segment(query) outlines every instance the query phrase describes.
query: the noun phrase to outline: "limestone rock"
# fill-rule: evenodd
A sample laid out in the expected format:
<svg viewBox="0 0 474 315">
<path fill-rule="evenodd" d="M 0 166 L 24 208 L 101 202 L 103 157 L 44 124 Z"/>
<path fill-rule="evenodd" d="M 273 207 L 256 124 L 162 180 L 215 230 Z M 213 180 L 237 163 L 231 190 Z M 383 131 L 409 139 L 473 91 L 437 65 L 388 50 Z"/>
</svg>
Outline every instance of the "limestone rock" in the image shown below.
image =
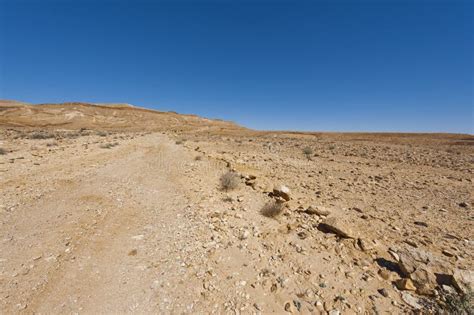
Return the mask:
<svg viewBox="0 0 474 315">
<path fill-rule="evenodd" d="M 409 293 L 407 292 L 402 292 L 402 294 L 401 296 L 403 301 L 410 306 L 416 309 L 420 309 L 424 308 L 420 304 L 418 299 Z"/>
<path fill-rule="evenodd" d="M 328 209 L 328 208 L 321 206 L 309 206 L 304 212 L 308 214 L 315 215 L 323 216 L 327 216 L 331 214 L 331 210 Z"/>
<path fill-rule="evenodd" d="M 353 232 L 349 224 L 346 219 L 335 217 L 329 217 L 319 224 L 318 229 L 319 229 L 324 232 L 328 232 L 336 234 L 341 237 L 346 238 L 356 238 L 356 233 Z"/>
<path fill-rule="evenodd" d="M 469 292 L 470 290 L 474 290 L 474 271 L 472 270 L 466 270 L 456 269 L 453 274 L 453 285 L 459 290 L 465 294 Z"/>
<path fill-rule="evenodd" d="M 284 199 L 285 201 L 289 201 L 291 199 L 290 194 L 290 189 L 287 187 L 283 185 L 280 185 L 273 188 L 273 196 L 280 197 Z"/>
<path fill-rule="evenodd" d="M 401 278 L 403 279 L 397 279 L 399 280 L 395 281 L 395 284 L 399 290 L 414 291 L 416 291 L 416 287 L 415 286 L 411 280 L 406 278 Z"/>
</svg>

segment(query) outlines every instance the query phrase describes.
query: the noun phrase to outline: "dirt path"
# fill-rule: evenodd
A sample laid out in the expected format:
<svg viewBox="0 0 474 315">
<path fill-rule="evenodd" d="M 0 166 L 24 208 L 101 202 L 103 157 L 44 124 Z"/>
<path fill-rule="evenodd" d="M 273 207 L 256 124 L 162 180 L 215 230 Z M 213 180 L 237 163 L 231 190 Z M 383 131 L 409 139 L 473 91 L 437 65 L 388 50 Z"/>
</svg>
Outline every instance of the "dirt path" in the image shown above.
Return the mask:
<svg viewBox="0 0 474 315">
<path fill-rule="evenodd" d="M 7 217 L 9 222 L 2 222 L 1 239 L 2 274 L 12 273 L 12 279 L 2 278 L 2 295 L 8 297 L 1 308 L 7 311 L 23 311 L 27 313 L 65 313 L 78 312 L 93 313 L 160 312 L 186 310 L 191 311 L 197 293 L 189 288 L 202 286 L 188 277 L 187 270 L 183 263 L 183 256 L 199 249 L 192 245 L 199 229 L 192 213 L 187 212 L 188 201 L 183 188 L 186 182 L 185 166 L 193 157 L 161 135 L 150 135 L 138 141 L 123 144 L 112 152 L 103 150 L 81 159 L 64 161 L 57 166 L 54 180 L 40 171 L 29 175 L 36 179 L 43 190 L 53 190 L 46 197 L 21 205 Z M 181 301 L 188 301 L 188 305 L 181 305 Z M 19 177 L 9 182 L 19 182 Z"/>
</svg>

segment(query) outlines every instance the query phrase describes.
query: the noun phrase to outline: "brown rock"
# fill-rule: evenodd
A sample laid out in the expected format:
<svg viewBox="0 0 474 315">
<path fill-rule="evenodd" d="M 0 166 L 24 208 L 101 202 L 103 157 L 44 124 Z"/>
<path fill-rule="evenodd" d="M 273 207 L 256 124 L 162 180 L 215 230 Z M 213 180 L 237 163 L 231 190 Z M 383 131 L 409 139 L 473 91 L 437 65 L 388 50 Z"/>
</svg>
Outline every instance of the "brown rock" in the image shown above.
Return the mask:
<svg viewBox="0 0 474 315">
<path fill-rule="evenodd" d="M 312 215 L 327 216 L 330 214 L 331 214 L 331 212 L 328 208 L 321 206 L 309 206 L 304 212 Z"/>
<path fill-rule="evenodd" d="M 348 223 L 347 220 L 340 218 L 335 217 L 331 217 L 324 220 L 324 221 L 319 224 L 318 229 L 319 229 L 324 232 L 328 232 L 336 234 L 341 237 L 346 238 L 356 238 L 355 234 Z"/>
<path fill-rule="evenodd" d="M 474 271 L 472 270 L 466 270 L 456 269 L 453 274 L 453 285 L 459 290 L 465 294 L 466 294 L 470 291 L 474 290 Z"/>
<path fill-rule="evenodd" d="M 291 199 L 290 196 L 290 189 L 287 187 L 283 185 L 281 185 L 273 188 L 273 195 L 279 197 L 283 198 L 285 201 L 289 201 Z"/>
<path fill-rule="evenodd" d="M 402 278 L 395 281 L 395 283 L 396 287 L 400 290 L 415 291 L 416 291 L 416 287 L 415 286 L 411 280 L 406 278 Z"/>
<path fill-rule="evenodd" d="M 428 267 L 420 266 L 414 272 L 410 274 L 410 278 L 413 282 L 417 289 L 424 291 L 428 289 L 435 289 L 433 288 L 437 285 L 436 278 L 436 277 L 433 271 Z"/>
<path fill-rule="evenodd" d="M 378 272 L 379 276 L 385 280 L 389 281 L 393 281 L 393 274 L 389 271 L 385 269 L 383 269 Z"/>
</svg>

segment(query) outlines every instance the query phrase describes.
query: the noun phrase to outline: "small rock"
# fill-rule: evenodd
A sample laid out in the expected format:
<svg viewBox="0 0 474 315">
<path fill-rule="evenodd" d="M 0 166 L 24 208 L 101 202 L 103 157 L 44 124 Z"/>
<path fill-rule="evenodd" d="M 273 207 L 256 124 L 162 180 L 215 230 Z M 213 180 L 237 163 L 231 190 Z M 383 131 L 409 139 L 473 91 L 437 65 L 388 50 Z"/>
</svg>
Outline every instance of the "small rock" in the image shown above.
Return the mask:
<svg viewBox="0 0 474 315">
<path fill-rule="evenodd" d="M 281 186 L 275 186 L 277 187 L 273 188 L 273 195 L 279 197 L 283 198 L 285 201 L 289 201 L 291 199 L 290 196 L 290 189 L 287 187 L 283 185 L 279 185 Z"/>
<path fill-rule="evenodd" d="M 263 311 L 263 309 L 262 305 L 258 303 L 254 303 L 253 305 L 255 309 L 259 311 Z"/>
<path fill-rule="evenodd" d="M 395 284 L 399 290 L 405 290 L 412 291 L 416 291 L 416 288 L 411 279 L 403 278 L 404 279 L 399 279 L 395 281 Z"/>
<path fill-rule="evenodd" d="M 402 292 L 401 296 L 403 301 L 410 306 L 416 309 L 422 309 L 422 305 L 419 304 L 419 300 L 408 292 Z"/>
<path fill-rule="evenodd" d="M 315 215 L 323 216 L 327 216 L 331 214 L 331 212 L 328 208 L 320 206 L 309 206 L 304 212 L 308 214 Z"/>
<path fill-rule="evenodd" d="M 453 285 L 459 290 L 465 294 L 467 294 L 469 291 L 474 289 L 474 271 L 472 270 L 466 270 L 456 269 L 453 274 L 452 279 L 453 277 Z"/>
<path fill-rule="evenodd" d="M 459 206 L 463 208 L 469 208 L 470 207 L 469 203 L 465 202 L 461 202 L 460 204 L 459 202 Z"/>
<path fill-rule="evenodd" d="M 380 288 L 382 289 L 378 289 L 378 291 L 381 295 L 385 297 L 389 297 L 389 293 L 388 292 L 385 288 Z"/>
<path fill-rule="evenodd" d="M 240 240 L 244 240 L 248 238 L 250 236 L 250 232 L 248 230 L 244 230 L 239 237 Z"/>
<path fill-rule="evenodd" d="M 455 255 L 455 254 L 448 250 L 444 249 L 442 252 L 445 256 L 450 257 L 454 257 Z"/>
<path fill-rule="evenodd" d="M 347 221 L 341 218 L 331 217 L 326 219 L 318 225 L 318 229 L 319 229 L 324 232 L 330 232 L 336 234 L 341 237 L 346 238 L 355 238 L 355 234 L 350 227 Z"/>
<path fill-rule="evenodd" d="M 419 226 L 428 227 L 428 224 L 424 222 L 420 221 L 415 221 L 414 224 Z"/>
<path fill-rule="evenodd" d="M 385 280 L 389 281 L 393 281 L 393 276 L 391 272 L 385 269 L 381 269 L 383 270 L 380 270 L 378 274 L 381 275 L 379 276 Z"/>
<path fill-rule="evenodd" d="M 289 301 L 284 304 L 284 309 L 286 312 L 293 313 L 296 311 L 292 301 Z"/>
</svg>

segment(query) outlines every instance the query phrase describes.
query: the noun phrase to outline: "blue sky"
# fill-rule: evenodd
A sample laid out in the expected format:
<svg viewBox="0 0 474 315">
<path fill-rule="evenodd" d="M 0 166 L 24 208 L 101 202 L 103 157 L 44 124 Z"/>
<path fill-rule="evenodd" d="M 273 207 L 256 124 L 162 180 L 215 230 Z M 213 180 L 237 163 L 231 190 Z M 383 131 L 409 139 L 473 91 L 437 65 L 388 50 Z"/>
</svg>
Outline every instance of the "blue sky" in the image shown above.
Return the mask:
<svg viewBox="0 0 474 315">
<path fill-rule="evenodd" d="M 473 1 L 402 0 L 356 1 L 229 1 L 158 1 L 0 0 L 0 99 L 13 99 L 36 103 L 73 101 L 96 102 L 123 102 L 156 109 L 198 114 L 206 117 L 228 119 L 256 129 L 344 131 L 413 131 L 474 133 L 473 68 Z"/>
</svg>

